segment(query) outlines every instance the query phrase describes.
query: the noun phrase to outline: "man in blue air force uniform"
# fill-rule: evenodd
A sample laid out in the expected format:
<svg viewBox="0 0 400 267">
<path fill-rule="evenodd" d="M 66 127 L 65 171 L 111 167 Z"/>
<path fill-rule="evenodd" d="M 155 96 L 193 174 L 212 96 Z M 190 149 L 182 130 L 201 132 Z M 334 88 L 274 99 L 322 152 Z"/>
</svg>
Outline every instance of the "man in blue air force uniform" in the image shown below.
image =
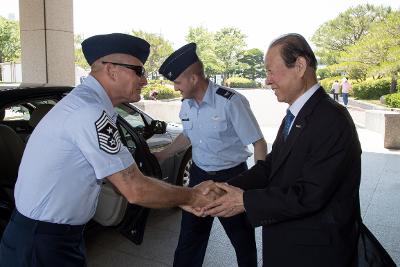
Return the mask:
<svg viewBox="0 0 400 267">
<path fill-rule="evenodd" d="M 15 189 L 16 208 L 4 233 L 0 248 L 0 266 L 85 266 L 86 262 L 82 235 L 85 223 L 91 219 L 95 212 L 102 179 L 107 178 L 126 197 L 129 202 L 153 208 L 187 205 L 198 207 L 208 203 L 208 199 L 197 190 L 173 186 L 145 176 L 139 170 L 127 148 L 122 145 L 116 126 L 117 115 L 113 108 L 122 102 L 139 102 L 141 89 L 147 82 L 143 66 L 149 54 L 149 45 L 145 40 L 129 35 L 117 33 L 90 37 L 82 43 L 83 52 L 91 68 L 91 73 L 84 81 L 58 103 L 42 120 L 31 135 L 23 156 Z"/>
<path fill-rule="evenodd" d="M 267 151 L 266 143 L 248 102 L 245 97 L 232 89 L 221 87 L 206 79 L 202 63 L 196 53 L 196 44 L 191 43 L 182 47 L 169 56 L 160 68 L 159 72 L 168 79 L 174 82 L 175 90 L 179 90 L 184 98 L 179 116 L 183 125 L 183 131 L 169 147 L 162 151 L 154 154 L 161 161 L 170 155 L 178 152 L 190 144 L 192 145 L 192 153 L 193 163 L 190 173 L 190 187 L 194 187 L 204 181 L 211 180 L 222 182 L 233 176 L 239 174 L 247 169 L 246 160 L 251 155 L 246 146 L 253 143 L 255 161 L 264 159 Z M 197 217 L 187 212 L 183 212 L 179 242 L 175 253 L 174 266 L 201 266 L 203 261 L 213 221 L 213 217 L 201 218 Z M 239 266 L 257 266 L 257 258 L 254 232 L 245 215 L 243 214 L 234 217 L 220 220 L 235 249 Z"/>
</svg>

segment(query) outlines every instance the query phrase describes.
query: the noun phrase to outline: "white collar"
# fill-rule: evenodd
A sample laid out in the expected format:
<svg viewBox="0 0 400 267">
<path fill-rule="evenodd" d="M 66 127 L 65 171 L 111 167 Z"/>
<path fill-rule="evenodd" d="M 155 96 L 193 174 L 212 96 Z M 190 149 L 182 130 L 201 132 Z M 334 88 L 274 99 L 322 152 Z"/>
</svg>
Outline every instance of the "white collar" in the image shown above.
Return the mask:
<svg viewBox="0 0 400 267">
<path fill-rule="evenodd" d="M 297 99 L 295 101 L 289 108 L 289 109 L 294 116 L 297 117 L 298 114 L 304 105 L 319 88 L 321 86 L 317 83 L 314 85 L 309 89 L 302 95 Z"/>
</svg>

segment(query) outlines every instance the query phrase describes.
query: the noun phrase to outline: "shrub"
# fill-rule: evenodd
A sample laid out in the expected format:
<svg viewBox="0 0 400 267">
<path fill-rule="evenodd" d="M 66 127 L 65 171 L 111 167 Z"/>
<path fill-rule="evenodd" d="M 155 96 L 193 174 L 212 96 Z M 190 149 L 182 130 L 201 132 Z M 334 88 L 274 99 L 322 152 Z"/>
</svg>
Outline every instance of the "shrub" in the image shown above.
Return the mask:
<svg viewBox="0 0 400 267">
<path fill-rule="evenodd" d="M 151 99 L 150 95 L 152 91 L 157 91 L 157 99 L 166 99 L 177 98 L 181 96 L 181 94 L 180 93 L 175 91 L 171 86 L 168 86 L 169 82 L 162 81 L 156 80 L 150 80 L 147 86 L 146 86 L 142 89 L 142 93 L 143 97 L 147 100 Z"/>
<path fill-rule="evenodd" d="M 395 108 L 400 108 L 400 93 L 396 93 L 392 94 L 386 95 L 385 100 L 387 106 Z"/>
<path fill-rule="evenodd" d="M 389 93 L 390 87 L 390 82 L 391 82 L 390 78 L 382 78 L 384 79 L 372 80 L 367 80 L 354 85 L 353 86 L 354 97 L 361 99 L 378 99 L 383 95 L 385 95 Z"/>
<path fill-rule="evenodd" d="M 256 81 L 241 77 L 234 76 L 227 79 L 225 83 L 228 87 L 235 88 L 257 88 L 258 86 Z"/>
</svg>

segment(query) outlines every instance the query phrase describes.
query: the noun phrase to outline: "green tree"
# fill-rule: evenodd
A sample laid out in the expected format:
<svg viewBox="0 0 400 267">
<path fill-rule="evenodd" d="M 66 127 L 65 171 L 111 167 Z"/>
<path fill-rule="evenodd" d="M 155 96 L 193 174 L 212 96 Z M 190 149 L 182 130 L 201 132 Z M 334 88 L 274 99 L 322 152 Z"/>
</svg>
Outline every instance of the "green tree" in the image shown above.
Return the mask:
<svg viewBox="0 0 400 267">
<path fill-rule="evenodd" d="M 371 33 L 367 38 L 375 39 L 377 44 L 381 43 L 381 45 L 387 52 L 384 57 L 382 57 L 379 65 L 369 69 L 369 74 L 374 74 L 379 73 L 385 76 L 391 76 L 391 82 L 390 93 L 395 93 L 397 86 L 397 81 L 399 76 L 400 68 L 400 11 L 396 11 L 389 15 L 387 19 L 381 22 L 376 24 L 371 31 Z"/>
<path fill-rule="evenodd" d="M 365 4 L 350 8 L 344 12 L 339 14 L 336 18 L 325 23 L 318 28 L 311 40 L 317 47 L 316 54 L 320 59 L 322 64 L 334 64 L 339 62 L 340 53 L 346 51 L 346 47 L 353 45 L 363 36 L 367 34 L 372 23 L 376 22 L 383 21 L 391 11 L 390 7 L 377 6 L 377 7 L 369 4 Z"/>
<path fill-rule="evenodd" d="M 187 42 L 193 42 L 197 44 L 197 53 L 204 65 L 205 71 L 207 76 L 211 77 L 223 72 L 222 63 L 217 56 L 215 52 L 216 43 L 214 37 L 215 37 L 214 33 L 210 32 L 204 27 L 195 27 L 197 28 L 190 27 L 188 33 L 185 38 Z"/>
<path fill-rule="evenodd" d="M 216 31 L 215 38 L 216 44 L 215 48 L 216 54 L 222 63 L 223 71 L 223 79 L 224 81 L 237 70 L 238 57 L 243 51 L 246 46 L 245 40 L 246 36 L 238 29 L 233 27 L 227 27 L 229 28 L 224 28 L 217 32 Z"/>
<path fill-rule="evenodd" d="M 145 65 L 146 70 L 152 79 L 157 79 L 159 76 L 158 70 L 161 65 L 164 61 L 173 51 L 172 45 L 170 41 L 164 39 L 161 35 L 142 31 L 132 31 L 132 34 L 145 40 L 150 43 L 150 54 L 148 59 Z"/>
<path fill-rule="evenodd" d="M 240 63 L 241 69 L 237 71 L 240 75 L 244 77 L 249 79 L 254 80 L 258 78 L 264 78 L 266 77 L 265 73 L 264 62 L 264 53 L 260 49 L 254 48 L 242 52 L 240 56 L 239 57 L 238 62 Z"/>
<path fill-rule="evenodd" d="M 360 39 L 357 43 L 349 47 L 342 57 L 343 64 L 351 65 L 352 64 L 357 64 L 359 68 L 364 70 L 365 74 L 379 78 L 386 76 L 390 76 L 392 80 L 390 91 L 393 94 L 396 90 L 398 75 L 400 68 L 400 11 L 395 11 L 388 15 L 385 20 L 374 23 L 367 34 Z"/>
<path fill-rule="evenodd" d="M 0 16 L 0 62 L 6 62 L 19 60 L 21 55 L 20 34 L 18 21 L 9 20 L 4 18 Z"/>
<path fill-rule="evenodd" d="M 318 68 L 317 71 L 317 77 L 321 80 L 332 77 L 339 76 L 340 76 L 340 72 L 332 68 L 330 67 L 332 66 L 328 66 L 323 68 Z"/>
<path fill-rule="evenodd" d="M 83 68 L 84 69 L 88 70 L 90 67 L 87 62 L 83 54 L 81 44 L 84 39 L 85 39 L 82 34 L 78 34 L 74 36 L 75 55 L 75 64 Z"/>
</svg>

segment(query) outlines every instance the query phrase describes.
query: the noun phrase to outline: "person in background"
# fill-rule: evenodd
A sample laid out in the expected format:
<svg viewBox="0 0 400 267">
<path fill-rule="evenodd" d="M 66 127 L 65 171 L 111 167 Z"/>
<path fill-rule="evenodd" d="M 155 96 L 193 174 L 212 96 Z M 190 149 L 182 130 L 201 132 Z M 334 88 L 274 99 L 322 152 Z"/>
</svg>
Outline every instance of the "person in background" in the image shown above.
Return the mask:
<svg viewBox="0 0 400 267">
<path fill-rule="evenodd" d="M 331 90 L 333 94 L 334 98 L 335 101 L 339 101 L 340 85 L 338 81 L 339 80 L 335 80 L 333 84 L 332 85 Z"/>
<path fill-rule="evenodd" d="M 158 92 L 157 90 L 152 90 L 150 94 L 150 98 L 153 100 L 157 100 Z"/>
<path fill-rule="evenodd" d="M 6 228 L 0 244 L 0 266 L 49 266 L 86 266 L 86 260 L 83 235 L 84 226 L 94 215 L 103 178 L 109 180 L 129 202 L 152 208 L 172 207 L 180 205 L 184 208 L 201 207 L 211 201 L 197 189 L 177 187 L 143 175 L 127 148 L 121 144 L 119 133 L 116 124 L 117 114 L 113 107 L 125 102 L 136 102 L 140 100 L 141 88 L 147 84 L 143 66 L 149 54 L 149 44 L 144 40 L 127 34 L 115 33 L 111 34 L 93 36 L 83 41 L 82 48 L 85 57 L 91 67 L 90 75 L 50 110 L 37 126 L 30 137 L 24 152 L 15 187 L 15 200 L 16 208 Z"/>
<path fill-rule="evenodd" d="M 344 77 L 341 84 L 342 90 L 342 96 L 344 105 L 347 107 L 348 103 L 348 100 L 349 92 L 352 88 L 352 87 L 350 83 L 346 77 Z"/>
<path fill-rule="evenodd" d="M 317 61 L 311 48 L 303 36 L 294 33 L 279 37 L 270 44 L 265 57 L 265 65 L 267 76 L 267 83 L 274 91 L 278 101 L 289 104 L 286 116 L 283 120 L 271 151 L 264 161 L 259 161 L 249 170 L 229 180 L 228 184 L 218 183 L 208 186 L 208 190 L 223 190 L 220 198 L 203 209 L 203 215 L 226 217 L 234 216 L 238 214 L 246 214 L 254 227 L 262 226 L 263 250 L 263 265 L 271 267 L 301 266 L 314 267 L 358 266 L 357 261 L 360 210 L 359 193 L 361 174 L 361 149 L 355 125 L 347 109 L 333 100 L 317 82 L 316 73 Z"/>
<path fill-rule="evenodd" d="M 174 83 L 174 88 L 182 93 L 183 101 L 179 115 L 184 129 L 171 145 L 164 150 L 155 154 L 159 161 L 180 151 L 191 143 L 193 163 L 190 172 L 190 188 L 206 181 L 211 180 L 223 182 L 229 178 L 247 170 L 246 160 L 251 154 L 247 148 L 251 143 L 254 147 L 254 160 L 264 160 L 267 150 L 266 144 L 259 126 L 245 97 L 232 89 L 216 85 L 205 77 L 203 64 L 196 54 L 196 43 L 191 43 L 182 47 L 170 55 L 160 67 L 159 73 Z M 202 266 L 213 221 L 213 217 L 199 218 L 183 210 L 180 235 L 174 258 L 173 266 Z M 257 254 L 254 230 L 244 213 L 230 218 L 220 218 L 221 223 L 229 238 L 235 250 L 239 266 L 257 266 Z"/>
</svg>

